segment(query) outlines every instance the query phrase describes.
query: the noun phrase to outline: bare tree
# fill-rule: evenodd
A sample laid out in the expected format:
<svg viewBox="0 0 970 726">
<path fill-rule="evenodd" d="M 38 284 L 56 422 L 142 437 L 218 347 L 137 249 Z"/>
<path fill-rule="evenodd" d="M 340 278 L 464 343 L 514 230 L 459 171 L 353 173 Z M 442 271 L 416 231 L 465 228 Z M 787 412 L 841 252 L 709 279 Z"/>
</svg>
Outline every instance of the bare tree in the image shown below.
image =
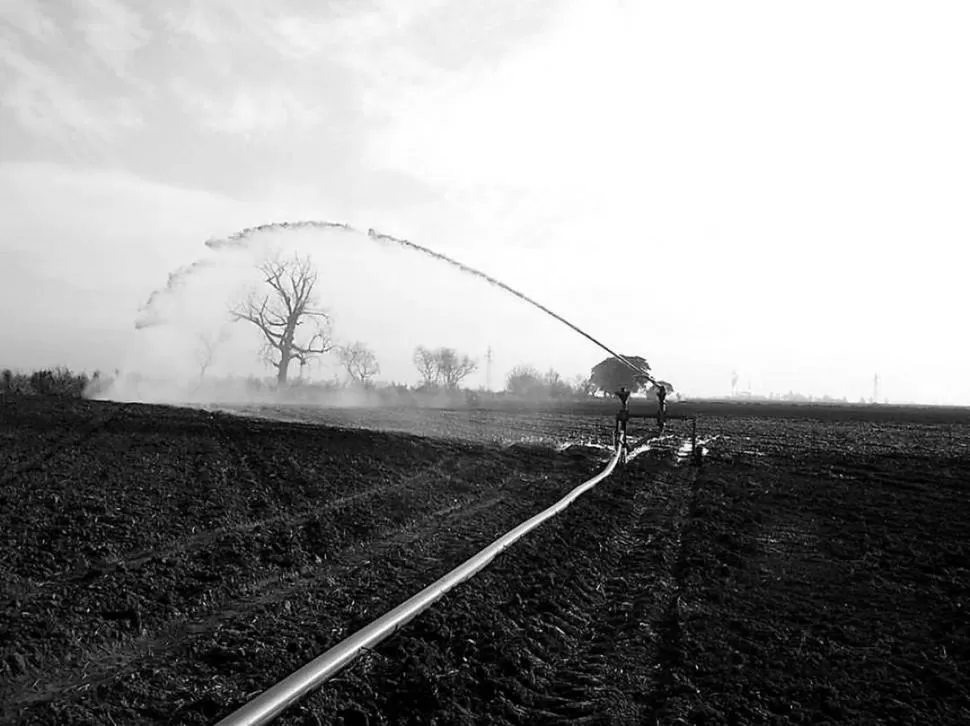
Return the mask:
<svg viewBox="0 0 970 726">
<path fill-rule="evenodd" d="M 439 381 L 438 366 L 435 352 L 423 346 L 417 346 L 414 352 L 413 361 L 418 371 L 422 378 L 423 385 L 428 386 L 436 385 Z"/>
<path fill-rule="evenodd" d="M 199 368 L 199 378 L 203 379 L 212 362 L 214 356 L 216 345 L 215 339 L 210 334 L 201 333 L 199 334 L 195 353 L 195 358 Z"/>
<path fill-rule="evenodd" d="M 349 345 L 341 346 L 338 350 L 338 358 L 353 381 L 360 384 L 366 384 L 370 378 L 380 373 L 380 367 L 375 354 L 363 342 L 357 341 Z"/>
<path fill-rule="evenodd" d="M 198 334 L 197 344 L 195 352 L 195 358 L 199 368 L 199 374 L 200 380 L 204 378 L 206 373 L 213 361 L 215 353 L 220 344 L 224 343 L 228 337 L 228 331 L 224 326 L 217 335 L 211 331 Z"/>
<path fill-rule="evenodd" d="M 478 366 L 477 362 L 464 354 L 458 354 L 456 350 L 451 348 L 439 348 L 434 352 L 437 368 L 438 380 L 448 389 L 456 389 L 463 379 L 475 371 Z"/>
<path fill-rule="evenodd" d="M 317 273 L 309 258 L 295 254 L 287 258 L 277 256 L 264 262 L 259 266 L 269 290 L 252 291 L 245 302 L 232 308 L 229 313 L 236 320 L 248 321 L 257 327 L 264 337 L 264 357 L 277 371 L 277 382 L 286 384 L 290 362 L 296 360 L 304 367 L 312 357 L 322 355 L 333 348 L 330 336 L 330 321 L 327 313 L 315 308 L 314 288 L 317 280 Z M 301 337 L 299 328 L 308 322 L 310 330 Z"/>
</svg>

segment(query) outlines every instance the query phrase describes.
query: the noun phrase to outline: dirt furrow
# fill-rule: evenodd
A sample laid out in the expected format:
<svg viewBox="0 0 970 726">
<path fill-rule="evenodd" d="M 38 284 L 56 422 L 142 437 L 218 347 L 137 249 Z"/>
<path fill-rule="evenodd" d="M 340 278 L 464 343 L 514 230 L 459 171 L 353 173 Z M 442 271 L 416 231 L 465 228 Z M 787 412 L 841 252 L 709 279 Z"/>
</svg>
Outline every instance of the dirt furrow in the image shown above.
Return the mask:
<svg viewBox="0 0 970 726">
<path fill-rule="evenodd" d="M 671 466 L 668 454 L 645 455 L 499 557 L 488 569 L 461 587 L 377 649 L 376 656 L 355 665 L 282 719 L 281 723 L 300 723 L 302 718 L 374 720 L 381 723 L 404 723 L 416 710 L 443 723 L 640 723 L 653 712 L 653 692 L 660 682 L 661 631 L 677 586 L 673 572 L 679 555 L 679 534 L 694 479 L 693 469 Z"/>
<path fill-rule="evenodd" d="M 97 685 L 136 671 L 154 659 L 170 657 L 183 649 L 188 638 L 209 636 L 235 620 L 244 620 L 252 613 L 285 602 L 314 581 L 335 584 L 340 576 L 351 576 L 355 569 L 392 550 L 431 534 L 439 527 L 455 526 L 464 518 L 484 512 L 502 501 L 503 495 L 495 495 L 464 506 L 460 503 L 450 504 L 404 526 L 391 528 L 366 541 L 354 543 L 329 554 L 325 560 L 317 558 L 318 563 L 287 572 L 278 571 L 240 585 L 237 597 L 211 598 L 209 605 L 210 614 L 187 620 L 181 617 L 152 632 L 145 630 L 141 636 L 110 645 L 99 645 L 72 655 L 70 661 L 79 665 L 49 671 L 40 682 L 33 674 L 21 680 L 19 695 L 5 695 L 5 706 L 22 707 L 40 703 L 74 692 L 84 692 Z"/>
<path fill-rule="evenodd" d="M 422 482 L 429 487 L 440 481 L 441 464 L 433 464 L 405 479 L 394 483 L 384 483 L 364 490 L 334 498 L 316 506 L 259 519 L 254 519 L 202 531 L 160 547 L 139 550 L 115 556 L 110 556 L 93 561 L 88 566 L 61 573 L 56 573 L 44 581 L 24 588 L 18 598 L 21 604 L 25 605 L 54 591 L 79 582 L 89 582 L 117 571 L 133 571 L 151 563 L 197 552 L 233 535 L 247 535 L 259 529 L 286 529 L 305 526 L 321 514 L 348 509 L 352 505 L 360 505 L 383 496 L 390 496 L 406 490 L 420 491 Z"/>
<path fill-rule="evenodd" d="M 71 449 L 81 446 L 109 423 L 118 413 L 118 409 L 104 409 L 76 428 L 68 428 L 56 420 L 52 421 L 44 417 L 25 421 L 19 415 L 16 420 L 17 427 L 31 427 L 37 435 L 28 439 L 21 435 L 12 440 L 11 444 L 23 444 L 34 448 L 38 439 L 42 441 L 41 450 L 27 454 L 22 461 L 6 461 L 0 476 L 0 491 L 6 496 L 16 496 L 16 484 L 26 474 L 43 470 L 57 464 L 60 458 L 69 453 Z M 14 404 L 8 403 L 12 410 Z"/>
<path fill-rule="evenodd" d="M 296 668 L 292 653 L 317 654 L 308 649 L 332 644 L 474 553 L 479 548 L 568 489 L 567 481 L 524 497 L 522 476 L 512 473 L 503 486 L 475 501 L 455 501 L 406 527 L 386 532 L 384 537 L 359 542 L 342 550 L 331 550 L 318 562 L 280 577 L 271 575 L 242 587 L 240 595 L 214 604 L 209 613 L 183 623 L 176 620 L 168 627 L 108 650 L 97 648 L 79 658 L 83 665 L 62 670 L 32 688 L 22 680 L 19 692 L 4 696 L 9 708 L 17 710 L 24 723 L 54 723 L 69 712 L 76 723 L 97 722 L 95 716 L 81 717 L 76 714 L 91 708 L 90 699 L 110 691 L 119 697 L 130 690 L 129 676 L 140 678 L 137 689 L 150 687 L 178 697 L 183 678 L 163 664 L 191 662 L 196 682 L 207 683 L 197 675 L 199 669 L 209 668 L 232 694 L 249 680 L 265 684 L 265 660 L 250 661 L 242 656 L 254 639 L 278 652 Z M 184 703 L 190 719 L 197 702 Z M 306 622 L 313 622 L 315 632 L 305 633 Z M 272 665 L 279 668 L 279 658 L 273 657 Z M 262 631 L 255 623 L 267 623 Z"/>
<path fill-rule="evenodd" d="M 229 532 L 205 540 L 206 548 L 175 548 L 143 563 L 141 568 L 121 566 L 80 580 L 43 588 L 45 592 L 18 598 L 16 609 L 28 610 L 41 597 L 47 597 L 45 619 L 59 621 L 56 633 L 71 628 L 61 647 L 50 641 L 44 657 L 34 656 L 35 667 L 22 678 L 26 681 L 67 658 L 70 663 L 86 663 L 97 659 L 84 649 L 95 642 L 94 652 L 100 653 L 107 647 L 123 652 L 129 645 L 140 651 L 139 642 L 151 643 L 163 638 L 170 629 L 167 623 L 216 611 L 237 597 L 249 597 L 319 570 L 352 552 L 369 552 L 391 544 L 406 542 L 449 521 L 500 501 L 502 494 L 484 492 L 476 498 L 465 495 L 458 498 L 443 490 L 419 497 L 419 489 L 407 493 L 416 500 L 409 509 L 403 500 L 396 516 L 385 521 L 368 521 L 370 511 L 361 500 L 327 507 L 297 521 L 256 524 L 250 532 Z M 346 537 L 334 533 L 333 521 L 366 521 L 367 527 L 346 530 Z M 120 620 L 110 643 L 105 644 L 105 623 Z M 125 591 L 124 600 L 105 600 L 99 593 Z M 8 626 L 23 631 L 28 621 L 23 617 Z M 171 584 L 163 591 L 157 586 L 163 578 Z"/>
</svg>

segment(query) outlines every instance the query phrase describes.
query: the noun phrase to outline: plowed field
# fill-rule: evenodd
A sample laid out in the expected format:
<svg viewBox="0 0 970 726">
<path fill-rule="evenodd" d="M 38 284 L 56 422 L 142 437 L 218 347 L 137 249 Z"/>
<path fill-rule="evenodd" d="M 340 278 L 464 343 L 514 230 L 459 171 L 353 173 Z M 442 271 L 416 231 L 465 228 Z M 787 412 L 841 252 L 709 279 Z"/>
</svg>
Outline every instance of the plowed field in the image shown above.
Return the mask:
<svg viewBox="0 0 970 726">
<path fill-rule="evenodd" d="M 498 558 L 496 562 L 279 719 L 283 724 L 482 723 L 970 723 L 970 452 L 970 426 L 955 413 L 942 420 L 886 420 L 759 417 L 743 414 L 702 419 L 702 436 L 716 434 L 700 469 L 678 456 L 688 430 L 678 429 Z M 284 422 L 177 408 L 12 398 L 0 416 L 0 722 L 29 724 L 201 724 L 213 722 L 444 573 L 602 468 L 607 452 L 565 443 L 606 444 L 609 418 L 558 413 L 261 411 Z"/>
</svg>

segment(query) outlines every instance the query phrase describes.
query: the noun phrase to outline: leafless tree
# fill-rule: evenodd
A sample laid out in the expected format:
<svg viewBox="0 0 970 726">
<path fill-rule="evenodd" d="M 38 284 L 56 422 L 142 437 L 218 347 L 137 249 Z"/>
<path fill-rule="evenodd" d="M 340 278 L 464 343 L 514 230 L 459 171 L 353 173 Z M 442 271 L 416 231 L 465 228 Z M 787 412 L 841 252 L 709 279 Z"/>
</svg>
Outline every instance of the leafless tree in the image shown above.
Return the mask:
<svg viewBox="0 0 970 726">
<path fill-rule="evenodd" d="M 264 357 L 277 371 L 277 382 L 286 384 L 290 362 L 296 360 L 304 367 L 312 357 L 324 354 L 333 348 L 330 336 L 330 321 L 327 313 L 317 308 L 314 290 L 317 280 L 317 273 L 309 258 L 295 254 L 285 258 L 277 256 L 262 263 L 259 268 L 264 277 L 265 288 L 251 292 L 246 301 L 230 310 L 231 316 L 236 320 L 248 321 L 258 328 L 264 339 Z M 310 330 L 302 335 L 300 329 L 305 323 Z"/>
<path fill-rule="evenodd" d="M 434 352 L 437 367 L 438 379 L 447 389 L 456 389 L 463 379 L 475 371 L 479 364 L 467 355 L 458 353 L 454 348 L 440 348 Z"/>
<path fill-rule="evenodd" d="M 200 380 L 204 378 L 206 373 L 213 361 L 215 353 L 220 344 L 224 343 L 228 337 L 228 329 L 222 328 L 218 334 L 210 331 L 198 334 L 197 345 L 195 351 L 195 358 L 199 368 L 199 374 Z"/>
<path fill-rule="evenodd" d="M 375 353 L 359 340 L 349 345 L 341 346 L 338 350 L 338 358 L 353 381 L 360 384 L 365 384 L 374 376 L 380 374 L 380 366 Z"/>
<path fill-rule="evenodd" d="M 199 378 L 203 379 L 212 362 L 214 356 L 216 345 L 215 339 L 211 335 L 204 333 L 200 333 L 198 337 L 195 353 L 195 358 L 199 368 Z"/>
<path fill-rule="evenodd" d="M 435 352 L 423 346 L 418 346 L 414 352 L 413 361 L 420 375 L 425 386 L 432 386 L 438 384 L 438 369 Z"/>
</svg>

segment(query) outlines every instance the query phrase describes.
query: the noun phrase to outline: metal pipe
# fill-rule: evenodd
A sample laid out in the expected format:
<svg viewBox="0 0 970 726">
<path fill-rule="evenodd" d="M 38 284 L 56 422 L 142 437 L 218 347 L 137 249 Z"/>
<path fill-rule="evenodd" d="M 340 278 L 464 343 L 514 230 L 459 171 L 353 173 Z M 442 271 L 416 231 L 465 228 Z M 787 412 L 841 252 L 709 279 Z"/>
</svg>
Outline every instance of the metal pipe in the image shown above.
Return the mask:
<svg viewBox="0 0 970 726">
<path fill-rule="evenodd" d="M 286 709 L 331 678 L 360 655 L 363 650 L 373 648 L 401 628 L 459 584 L 467 580 L 484 568 L 500 553 L 526 534 L 565 509 L 577 498 L 609 476 L 617 466 L 623 447 L 617 446 L 607 466 L 595 476 L 575 488 L 559 501 L 520 524 L 454 569 L 404 602 L 328 650 L 217 723 L 216 726 L 258 726 L 268 723 Z"/>
</svg>

